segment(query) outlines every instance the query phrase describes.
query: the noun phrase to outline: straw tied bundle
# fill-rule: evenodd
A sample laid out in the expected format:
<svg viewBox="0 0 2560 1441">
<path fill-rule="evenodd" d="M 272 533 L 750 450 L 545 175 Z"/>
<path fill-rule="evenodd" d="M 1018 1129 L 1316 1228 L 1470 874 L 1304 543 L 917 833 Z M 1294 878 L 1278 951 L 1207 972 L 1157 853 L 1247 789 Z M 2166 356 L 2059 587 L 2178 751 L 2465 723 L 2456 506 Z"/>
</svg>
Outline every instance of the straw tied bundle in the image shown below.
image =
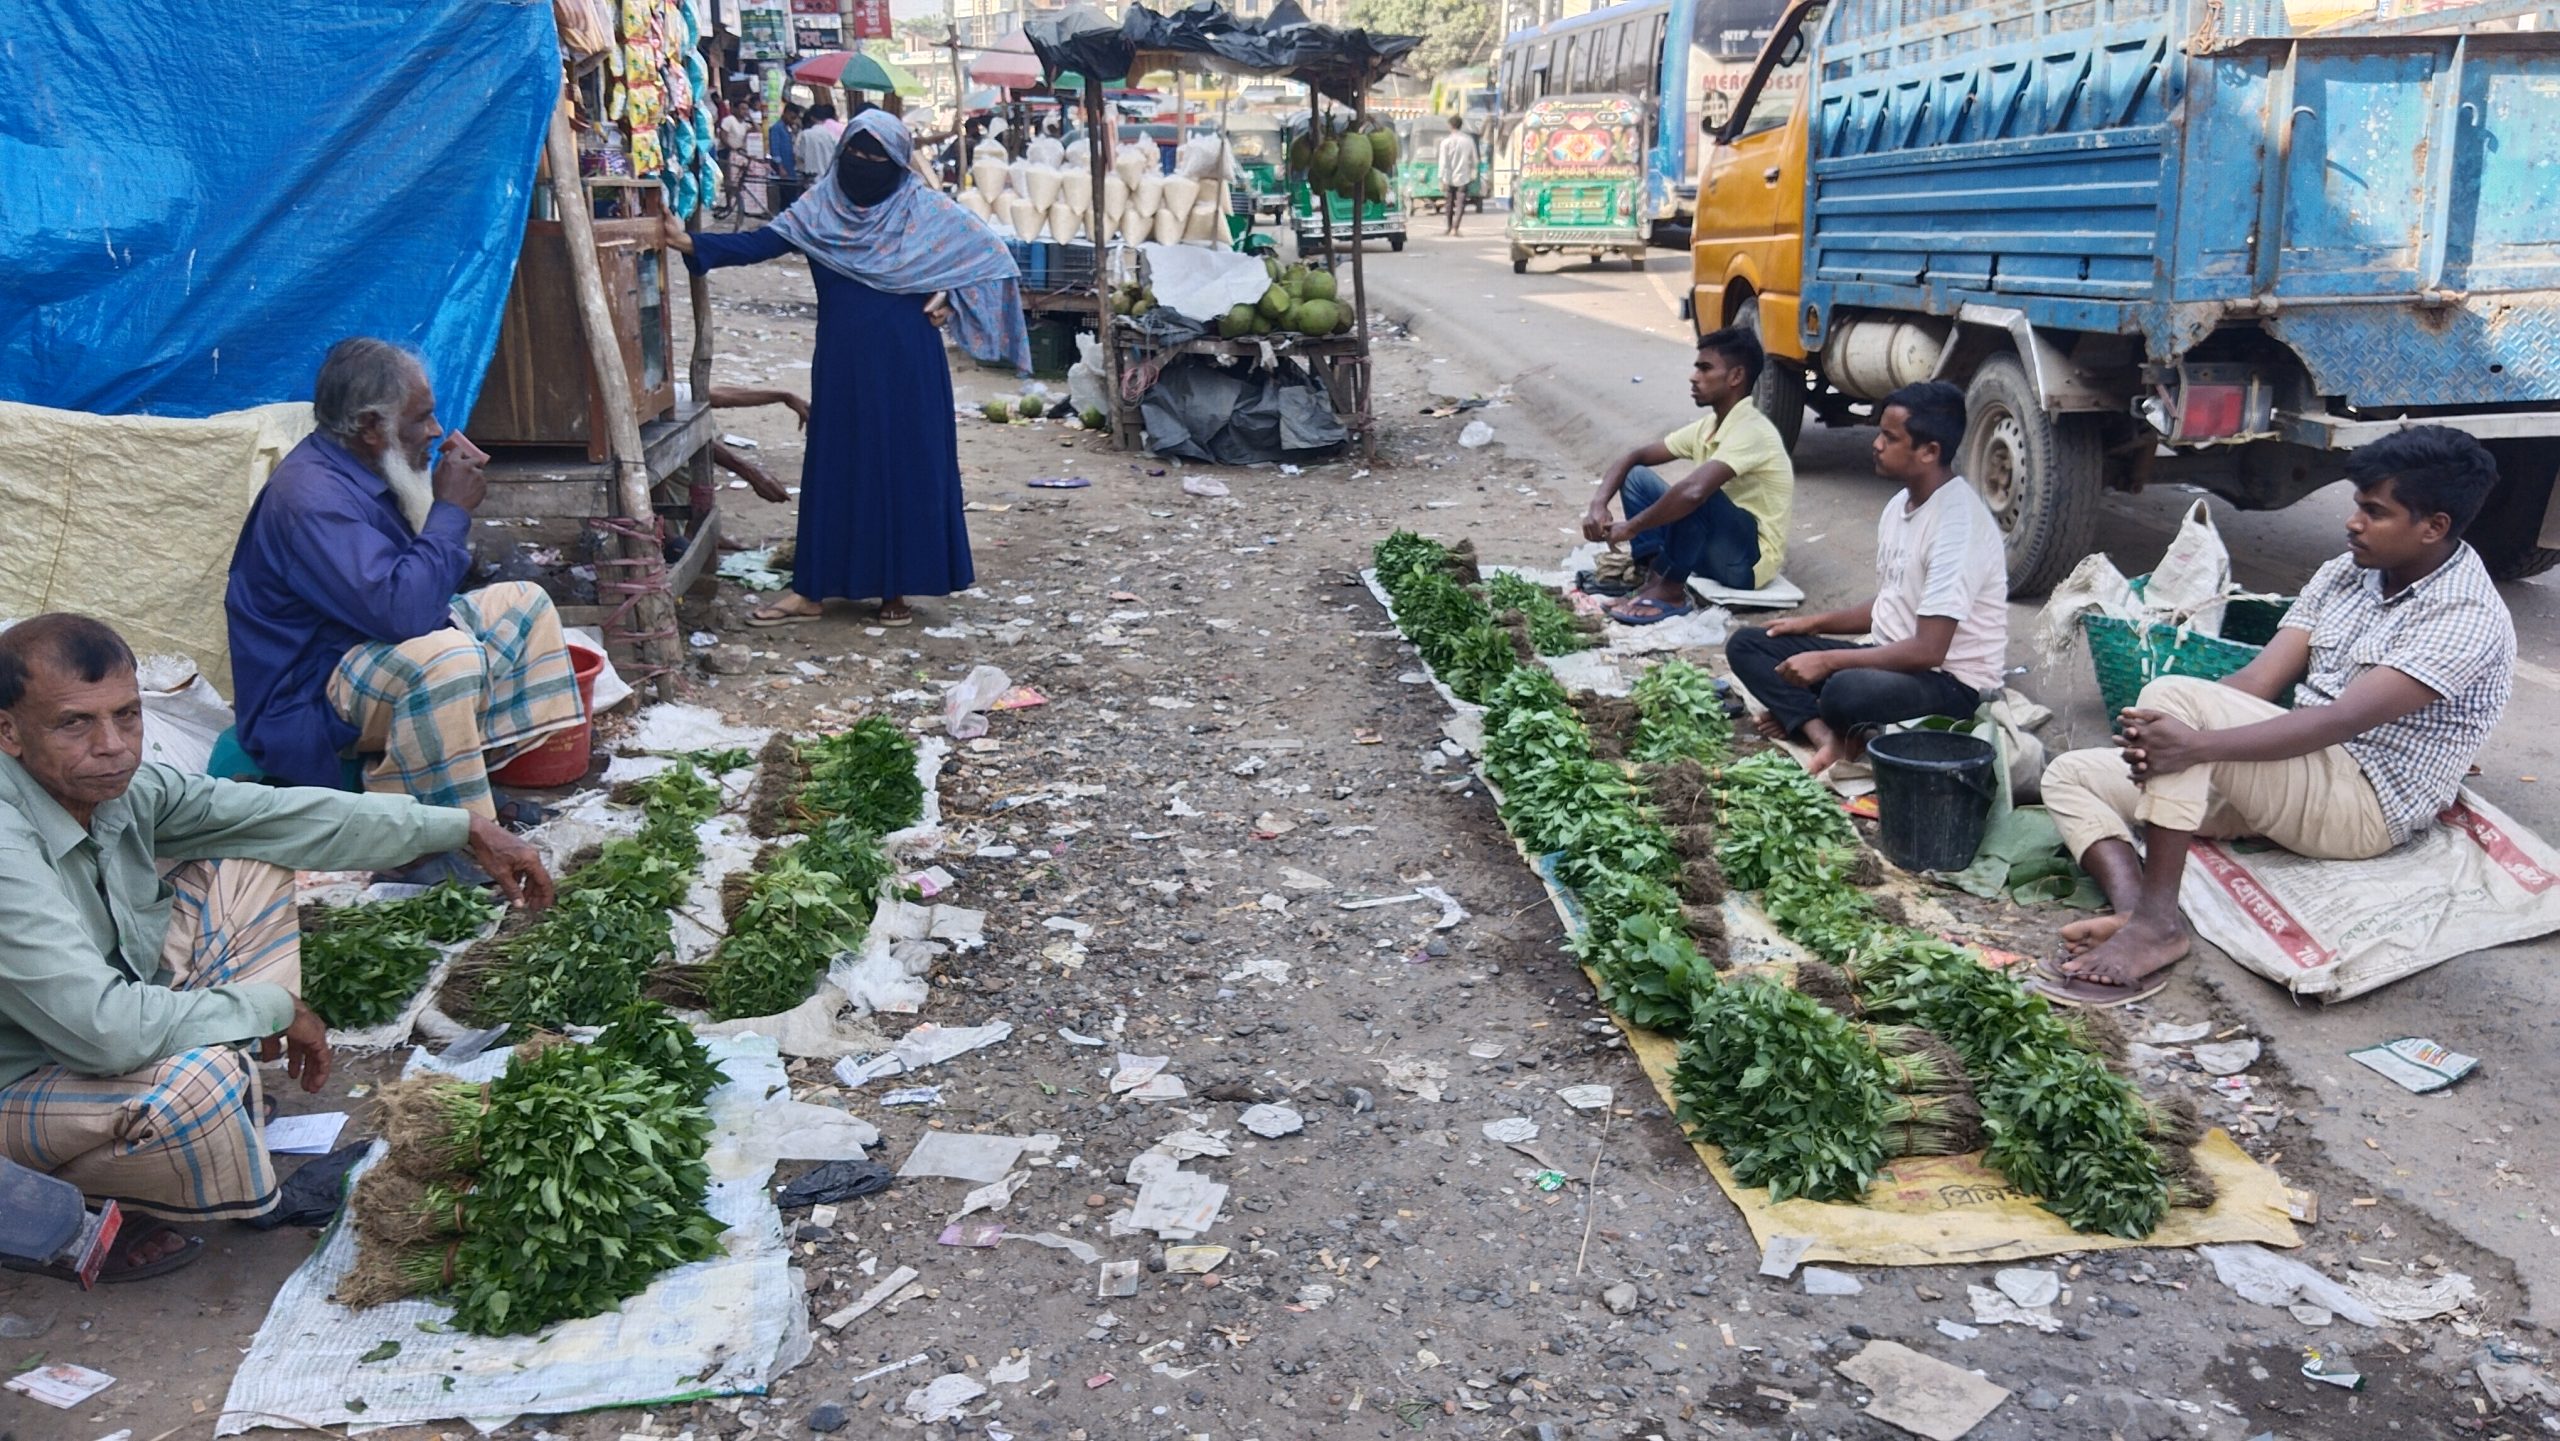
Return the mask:
<svg viewBox="0 0 2560 1441">
<path fill-rule="evenodd" d="M 709 1177 L 703 1158 L 712 1125 L 701 1099 L 717 1076 L 697 1039 L 660 1006 L 636 1006 L 589 1046 L 545 1036 L 520 1046 L 505 1075 L 485 1085 L 422 1077 L 386 1087 L 380 1103 L 388 1153 L 357 1183 L 353 1198 L 359 1260 L 334 1293 L 340 1304 L 359 1309 L 410 1296 L 435 1296 L 453 1304 L 456 1324 L 477 1334 L 513 1334 L 610 1309 L 668 1267 L 717 1255 L 722 1227 L 700 1204 Z"/>
</svg>

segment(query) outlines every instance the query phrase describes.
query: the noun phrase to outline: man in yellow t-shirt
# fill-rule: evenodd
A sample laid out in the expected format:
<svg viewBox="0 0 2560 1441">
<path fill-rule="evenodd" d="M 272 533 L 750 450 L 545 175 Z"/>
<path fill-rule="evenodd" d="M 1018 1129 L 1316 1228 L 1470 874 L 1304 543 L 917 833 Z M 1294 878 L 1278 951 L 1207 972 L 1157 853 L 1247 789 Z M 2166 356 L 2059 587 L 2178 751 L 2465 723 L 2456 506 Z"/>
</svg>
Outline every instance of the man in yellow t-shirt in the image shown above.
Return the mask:
<svg viewBox="0 0 2560 1441">
<path fill-rule="evenodd" d="M 1712 413 L 1662 439 L 1630 451 L 1612 464 L 1590 502 L 1582 528 L 1586 539 L 1626 544 L 1651 573 L 1608 615 L 1624 624 L 1652 624 L 1690 612 L 1687 579 L 1695 574 L 1732 589 L 1758 589 L 1776 579 L 1782 565 L 1793 490 L 1793 469 L 1780 435 L 1750 399 L 1765 360 L 1757 338 L 1747 330 L 1727 327 L 1701 337 L 1690 382 L 1693 400 Z M 1695 468 L 1676 482 L 1666 482 L 1655 468 L 1686 460 Z M 1611 499 L 1619 498 L 1624 520 L 1611 520 Z"/>
</svg>

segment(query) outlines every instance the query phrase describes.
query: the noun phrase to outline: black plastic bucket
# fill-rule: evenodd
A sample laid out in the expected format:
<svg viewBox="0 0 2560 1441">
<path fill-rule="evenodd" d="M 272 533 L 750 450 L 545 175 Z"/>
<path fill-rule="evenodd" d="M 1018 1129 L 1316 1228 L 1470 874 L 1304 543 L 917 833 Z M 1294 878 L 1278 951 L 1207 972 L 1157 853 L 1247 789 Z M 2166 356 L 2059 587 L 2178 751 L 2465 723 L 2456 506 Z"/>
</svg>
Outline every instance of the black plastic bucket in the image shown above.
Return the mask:
<svg viewBox="0 0 2560 1441">
<path fill-rule="evenodd" d="M 1877 787 L 1880 850 L 1898 866 L 1911 871 L 1955 871 L 1970 866 L 1982 841 L 1997 788 L 1995 746 L 1976 736 L 1946 731 L 1910 730 L 1876 736 L 1867 747 Z"/>
</svg>

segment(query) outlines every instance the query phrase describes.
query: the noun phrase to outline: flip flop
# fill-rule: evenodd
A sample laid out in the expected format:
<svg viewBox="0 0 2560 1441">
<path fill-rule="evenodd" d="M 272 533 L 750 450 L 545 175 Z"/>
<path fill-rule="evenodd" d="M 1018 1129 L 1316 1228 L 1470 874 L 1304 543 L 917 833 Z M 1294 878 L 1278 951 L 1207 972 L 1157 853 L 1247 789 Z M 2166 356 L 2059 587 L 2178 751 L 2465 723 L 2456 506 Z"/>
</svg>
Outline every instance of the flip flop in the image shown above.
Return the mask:
<svg viewBox="0 0 2560 1441">
<path fill-rule="evenodd" d="M 818 620 L 822 617 L 822 613 L 777 612 L 761 609 L 745 617 L 745 623 L 752 628 L 772 628 Z"/>
<path fill-rule="evenodd" d="M 204 1243 L 202 1237 L 186 1236 L 182 1247 L 152 1262 L 120 1267 L 114 1266 L 115 1258 L 165 1234 L 177 1234 L 167 1224 L 155 1224 L 119 1239 L 108 1258 L 108 1267 L 100 1269 L 97 1279 L 100 1284 L 120 1284 L 141 1281 L 168 1274 L 193 1263 L 203 1253 Z M 71 1268 L 60 1265 L 44 1265 L 11 1259 L 0 1261 L 0 1269 L 52 1278 L 77 1285 L 81 1280 Z"/>
<path fill-rule="evenodd" d="M 1627 601 L 1624 608 L 1612 607 L 1605 612 L 1611 621 L 1632 626 L 1651 625 L 1690 614 L 1693 608 L 1686 603 L 1675 605 L 1640 596 Z M 1650 608 L 1651 613 L 1646 615 L 1628 614 L 1628 610 L 1636 607 Z"/>
<path fill-rule="evenodd" d="M 1576 588 L 1587 594 L 1605 597 L 1622 597 L 1632 594 L 1638 587 L 1638 581 L 1615 578 L 1605 578 L 1590 569 L 1578 572 L 1576 579 Z"/>
<path fill-rule="evenodd" d="M 2061 960 L 2047 958 L 2026 981 L 2027 986 L 2043 995 L 2050 1003 L 2066 1007 L 2100 1010 L 2124 1006 L 2157 994 L 2166 988 L 2169 972 L 2175 964 L 2163 967 L 2131 985 L 2120 985 L 2070 976 L 2060 970 Z"/>
<path fill-rule="evenodd" d="M 913 625 L 915 620 L 914 614 L 911 610 L 893 617 L 885 614 L 875 614 L 876 624 L 891 628 L 901 628 Z"/>
</svg>

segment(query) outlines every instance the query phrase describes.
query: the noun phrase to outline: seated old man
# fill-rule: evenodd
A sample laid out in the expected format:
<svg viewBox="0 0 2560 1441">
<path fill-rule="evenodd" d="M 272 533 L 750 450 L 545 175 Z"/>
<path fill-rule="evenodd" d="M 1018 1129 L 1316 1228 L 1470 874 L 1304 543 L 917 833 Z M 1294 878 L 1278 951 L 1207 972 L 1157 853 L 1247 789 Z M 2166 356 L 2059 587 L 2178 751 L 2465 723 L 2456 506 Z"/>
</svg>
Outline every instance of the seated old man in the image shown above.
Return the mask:
<svg viewBox="0 0 2560 1441">
<path fill-rule="evenodd" d="M 55 612 L 0 631 L 0 1155 L 160 1221 L 130 1226 L 106 1261 L 105 1280 L 135 1280 L 177 1268 L 202 1249 L 165 1222 L 258 1216 L 276 1204 L 276 1184 L 262 1136 L 262 1081 L 249 1047 L 316 1093 L 332 1066 L 325 1021 L 302 1002 L 293 870 L 377 868 L 465 846 L 509 898 L 547 906 L 553 887 L 533 849 L 484 817 L 393 796 L 231 783 L 142 760 L 141 705 L 133 653 L 113 629 L 91 618 Z"/>
<path fill-rule="evenodd" d="M 2067 846 L 2100 885 L 2115 914 L 2064 927 L 2067 958 L 2047 964 L 2037 983 L 2054 1000 L 2113 1007 L 2155 993 L 2191 943 L 2178 898 L 2191 837 L 2257 837 L 2312 859 L 2369 859 L 2413 837 L 2455 800 L 2469 766 L 2509 702 L 2518 658 L 2512 620 L 2477 553 L 2461 539 L 2498 479 L 2492 456 L 2472 437 L 2443 426 L 2414 426 L 2354 451 L 2346 466 L 2357 493 L 2346 524 L 2347 551 L 2316 572 L 2261 655 L 2221 683 L 2168 675 L 2150 683 L 2122 714 L 2117 750 L 2081 750 L 2056 758 L 2044 776 L 2044 801 Z M 2293 709 L 2276 702 L 2291 687 Z"/>
<path fill-rule="evenodd" d="M 235 548 L 226 597 L 241 746 L 265 773 L 297 785 L 339 785 L 345 759 L 365 755 L 364 787 L 494 817 L 488 772 L 584 715 L 556 612 L 539 586 L 513 581 L 457 595 L 470 564 L 470 516 L 486 495 L 485 454 L 438 425 L 433 389 L 417 356 L 386 341 L 354 337 L 331 347 L 313 390 L 316 431 L 283 460 L 252 507 Z M 439 437 L 447 442 L 431 473 L 428 458 Z"/>
</svg>

